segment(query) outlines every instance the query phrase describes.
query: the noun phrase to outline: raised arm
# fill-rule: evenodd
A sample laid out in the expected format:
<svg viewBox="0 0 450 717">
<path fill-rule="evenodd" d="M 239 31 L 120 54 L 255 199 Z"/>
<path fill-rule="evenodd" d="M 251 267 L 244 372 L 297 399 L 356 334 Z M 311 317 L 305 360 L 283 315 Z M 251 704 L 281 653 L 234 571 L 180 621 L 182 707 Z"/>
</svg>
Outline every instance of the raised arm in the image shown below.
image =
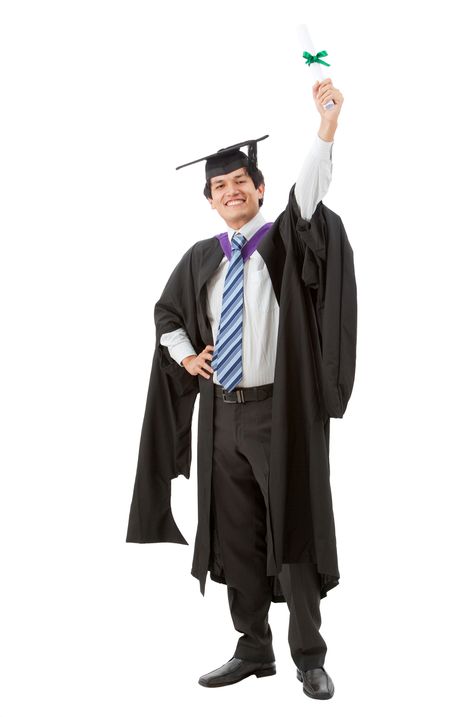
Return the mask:
<svg viewBox="0 0 450 717">
<path fill-rule="evenodd" d="M 321 117 L 320 127 L 308 154 L 305 159 L 295 186 L 295 195 L 302 217 L 309 222 L 318 204 L 323 198 L 327 192 L 331 182 L 332 170 L 332 149 L 338 118 L 344 99 L 342 93 L 333 86 L 331 79 L 327 78 L 321 82 L 317 81 L 312 89 L 313 96 L 316 107 Z M 329 99 L 333 100 L 335 104 L 334 108 L 330 110 L 325 110 L 322 105 Z"/>
</svg>

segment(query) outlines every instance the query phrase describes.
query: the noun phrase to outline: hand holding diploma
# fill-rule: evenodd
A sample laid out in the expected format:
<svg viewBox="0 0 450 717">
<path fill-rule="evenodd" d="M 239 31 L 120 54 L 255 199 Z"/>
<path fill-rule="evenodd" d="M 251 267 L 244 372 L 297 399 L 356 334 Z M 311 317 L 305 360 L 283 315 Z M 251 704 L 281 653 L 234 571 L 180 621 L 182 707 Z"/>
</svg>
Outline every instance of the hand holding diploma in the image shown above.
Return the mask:
<svg viewBox="0 0 450 717">
<path fill-rule="evenodd" d="M 313 96 L 317 109 L 323 120 L 332 123 L 337 123 L 337 120 L 340 113 L 344 98 L 341 92 L 333 86 L 332 80 L 329 77 L 321 81 L 317 80 L 312 89 Z M 332 108 L 326 109 L 325 105 L 331 101 L 335 104 Z M 329 103 L 327 107 L 331 107 Z"/>
</svg>

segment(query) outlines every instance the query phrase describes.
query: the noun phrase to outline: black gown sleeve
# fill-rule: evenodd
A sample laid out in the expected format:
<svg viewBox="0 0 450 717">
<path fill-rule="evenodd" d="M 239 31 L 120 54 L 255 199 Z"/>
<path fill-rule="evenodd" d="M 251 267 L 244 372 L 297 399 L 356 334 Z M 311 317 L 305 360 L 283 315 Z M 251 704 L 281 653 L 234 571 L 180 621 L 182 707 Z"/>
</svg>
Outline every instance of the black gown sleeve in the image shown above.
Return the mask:
<svg viewBox="0 0 450 717">
<path fill-rule="evenodd" d="M 320 372 L 324 407 L 329 417 L 343 418 L 354 384 L 356 357 L 357 319 L 357 292 L 352 248 L 350 244 L 341 218 L 320 201 L 309 221 L 303 219 L 292 188 L 289 202 L 290 222 L 299 242 L 300 269 L 302 282 L 308 290 L 312 299 L 320 349 Z"/>
<path fill-rule="evenodd" d="M 130 511 L 126 542 L 144 543 L 159 542 L 187 543 L 176 524 L 171 511 L 171 479 L 181 474 L 189 479 L 191 460 L 191 435 L 192 415 L 198 390 L 198 377 L 190 374 L 171 357 L 167 348 L 159 343 L 162 334 L 182 326 L 187 329 L 191 315 L 195 308 L 192 304 L 194 291 L 191 273 L 191 250 L 187 251 L 173 271 L 155 307 L 156 340 L 140 441 L 136 475 Z"/>
</svg>

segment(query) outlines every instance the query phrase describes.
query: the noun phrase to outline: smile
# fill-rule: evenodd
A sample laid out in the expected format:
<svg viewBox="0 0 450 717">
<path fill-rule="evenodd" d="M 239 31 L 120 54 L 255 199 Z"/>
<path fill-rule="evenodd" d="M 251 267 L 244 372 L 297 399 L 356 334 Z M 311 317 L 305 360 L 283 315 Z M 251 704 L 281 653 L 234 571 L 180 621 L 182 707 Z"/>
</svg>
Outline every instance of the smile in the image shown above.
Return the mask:
<svg viewBox="0 0 450 717">
<path fill-rule="evenodd" d="M 225 206 L 234 206 L 239 204 L 244 203 L 245 200 L 241 199 L 237 199 L 239 200 L 231 200 L 225 204 L 227 205 Z"/>
</svg>

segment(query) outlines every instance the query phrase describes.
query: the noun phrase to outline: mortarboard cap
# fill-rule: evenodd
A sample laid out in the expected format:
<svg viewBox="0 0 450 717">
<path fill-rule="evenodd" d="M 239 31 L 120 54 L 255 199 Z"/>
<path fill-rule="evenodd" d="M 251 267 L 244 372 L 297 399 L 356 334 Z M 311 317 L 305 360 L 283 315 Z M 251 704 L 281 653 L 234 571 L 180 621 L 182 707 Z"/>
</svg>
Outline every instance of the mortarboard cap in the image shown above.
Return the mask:
<svg viewBox="0 0 450 717">
<path fill-rule="evenodd" d="M 265 135 L 257 139 L 250 140 L 223 148 L 214 153 L 188 163 L 176 167 L 176 170 L 204 160 L 206 160 L 205 172 L 207 180 L 220 175 L 229 173 L 243 166 L 252 169 L 257 168 L 257 142 L 265 139 L 270 135 Z M 240 151 L 240 147 L 248 146 L 248 155 Z"/>
</svg>

